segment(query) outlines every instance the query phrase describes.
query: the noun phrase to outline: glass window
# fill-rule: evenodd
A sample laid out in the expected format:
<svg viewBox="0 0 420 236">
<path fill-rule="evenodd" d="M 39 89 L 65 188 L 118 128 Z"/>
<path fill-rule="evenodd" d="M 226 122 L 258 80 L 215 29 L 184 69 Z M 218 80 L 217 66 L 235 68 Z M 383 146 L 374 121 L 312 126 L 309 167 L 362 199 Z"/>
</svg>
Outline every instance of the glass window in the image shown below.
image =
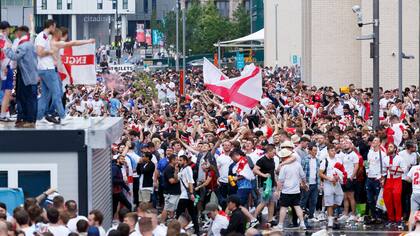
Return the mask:
<svg viewBox="0 0 420 236">
<path fill-rule="evenodd" d="M 157 11 L 157 0 L 152 0 L 152 12 L 155 11 Z"/>
<path fill-rule="evenodd" d="M 62 9 L 62 0 L 57 0 L 57 9 L 60 10 Z"/>
<path fill-rule="evenodd" d="M 67 9 L 70 10 L 72 9 L 72 0 L 67 0 Z"/>
<path fill-rule="evenodd" d="M 8 172 L 6 171 L 0 171 L 0 187 L 3 188 L 7 188 L 8 186 Z"/>
<path fill-rule="evenodd" d="M 103 0 L 97 0 L 97 9 L 103 9 Z"/>
<path fill-rule="evenodd" d="M 112 3 L 112 9 L 116 9 L 117 2 L 115 1 L 117 0 L 113 0 Z"/>
<path fill-rule="evenodd" d="M 24 195 L 25 198 L 30 197 L 35 197 L 41 194 L 46 189 L 50 188 L 51 182 L 51 175 L 50 171 L 18 171 L 18 187 L 22 188 Z"/>
<path fill-rule="evenodd" d="M 149 9 L 148 10 L 149 6 L 149 0 L 143 0 L 143 5 L 144 13 L 148 13 Z"/>
<path fill-rule="evenodd" d="M 128 0 L 123 0 L 123 9 L 128 9 Z"/>
<path fill-rule="evenodd" d="M 216 5 L 218 10 L 219 10 L 220 15 L 224 17 L 229 17 L 229 1 L 223 0 L 219 1 L 217 1 Z"/>
<path fill-rule="evenodd" d="M 41 5 L 42 3 L 41 8 L 41 9 L 46 10 L 47 8 L 47 0 L 42 0 Z"/>
</svg>

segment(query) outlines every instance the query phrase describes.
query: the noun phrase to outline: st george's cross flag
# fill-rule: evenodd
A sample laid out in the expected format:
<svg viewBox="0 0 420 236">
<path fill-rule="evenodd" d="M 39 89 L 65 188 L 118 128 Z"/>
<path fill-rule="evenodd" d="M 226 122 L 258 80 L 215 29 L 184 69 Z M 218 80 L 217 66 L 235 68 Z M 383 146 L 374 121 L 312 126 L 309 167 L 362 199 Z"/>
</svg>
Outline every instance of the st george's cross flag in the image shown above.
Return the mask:
<svg viewBox="0 0 420 236">
<path fill-rule="evenodd" d="M 215 65 L 206 58 L 203 58 L 203 70 L 204 84 L 214 84 L 220 81 L 228 79 L 228 77 L 221 72 Z"/>
<path fill-rule="evenodd" d="M 249 112 L 253 108 L 258 105 L 262 97 L 263 92 L 262 87 L 262 76 L 261 69 L 252 64 L 245 68 L 244 72 L 239 77 L 230 79 L 226 79 L 217 81 L 214 77 L 209 78 L 208 75 L 224 75 L 219 70 L 218 74 L 214 71 L 204 71 L 207 69 L 203 67 L 203 72 L 205 84 L 206 88 L 211 91 L 216 95 L 223 98 L 224 102 L 228 103 L 234 106 L 239 108 L 245 112 Z"/>
<path fill-rule="evenodd" d="M 61 62 L 59 62 L 57 66 L 60 77 L 64 84 L 75 84 L 92 85 L 96 84 L 96 75 L 95 52 L 95 44 L 85 44 L 87 45 L 68 47 L 61 51 Z"/>
</svg>

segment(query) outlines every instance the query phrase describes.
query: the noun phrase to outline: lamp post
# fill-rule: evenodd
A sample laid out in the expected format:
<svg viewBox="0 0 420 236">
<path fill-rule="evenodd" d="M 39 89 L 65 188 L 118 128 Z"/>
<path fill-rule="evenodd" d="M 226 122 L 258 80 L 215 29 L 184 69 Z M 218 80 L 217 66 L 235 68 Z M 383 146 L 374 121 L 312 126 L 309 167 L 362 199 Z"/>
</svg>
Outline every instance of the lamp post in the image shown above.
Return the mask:
<svg viewBox="0 0 420 236">
<path fill-rule="evenodd" d="M 176 0 L 176 59 L 176 72 L 179 72 L 179 0 Z"/>
<path fill-rule="evenodd" d="M 184 94 L 186 93 L 185 88 L 186 67 L 186 18 L 185 14 L 186 8 L 186 1 L 184 0 L 182 0 L 183 5 L 182 8 L 182 16 L 183 34 L 183 82 Z"/>
<path fill-rule="evenodd" d="M 398 79 L 399 79 L 398 83 L 399 87 L 399 96 L 402 100 L 403 99 L 402 90 L 403 85 L 402 76 L 403 78 L 402 71 L 402 62 L 403 58 L 402 45 L 402 0 L 399 0 L 398 3 L 398 47 Z"/>
</svg>

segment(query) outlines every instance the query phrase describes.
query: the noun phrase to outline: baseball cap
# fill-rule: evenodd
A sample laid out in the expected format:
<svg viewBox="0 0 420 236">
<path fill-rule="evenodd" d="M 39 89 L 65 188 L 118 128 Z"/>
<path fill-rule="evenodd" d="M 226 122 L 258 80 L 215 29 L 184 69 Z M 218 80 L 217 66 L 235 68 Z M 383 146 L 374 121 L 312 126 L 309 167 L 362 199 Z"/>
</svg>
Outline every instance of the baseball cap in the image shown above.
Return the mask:
<svg viewBox="0 0 420 236">
<path fill-rule="evenodd" d="M 9 23 L 10 22 L 5 21 L 1 21 L 0 24 L 0 29 L 3 30 L 11 27 Z"/>
<path fill-rule="evenodd" d="M 218 205 L 214 203 L 211 202 L 207 204 L 204 211 L 203 212 L 204 214 L 208 214 L 208 213 L 213 211 L 218 210 Z"/>
</svg>

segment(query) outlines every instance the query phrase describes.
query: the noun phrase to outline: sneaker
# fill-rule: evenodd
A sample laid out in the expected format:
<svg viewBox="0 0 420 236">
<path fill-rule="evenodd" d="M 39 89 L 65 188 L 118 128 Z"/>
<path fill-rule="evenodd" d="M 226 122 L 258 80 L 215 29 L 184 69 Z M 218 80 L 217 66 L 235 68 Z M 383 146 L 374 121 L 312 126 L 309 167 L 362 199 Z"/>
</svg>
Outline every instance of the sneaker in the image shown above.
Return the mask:
<svg viewBox="0 0 420 236">
<path fill-rule="evenodd" d="M 328 228 L 332 228 L 334 224 L 334 217 L 328 217 Z"/>
<path fill-rule="evenodd" d="M 46 118 L 45 119 L 49 122 L 55 124 L 60 124 L 60 120 L 54 117 L 55 116 L 48 115 L 44 117 Z"/>
<path fill-rule="evenodd" d="M 249 227 L 250 228 L 254 228 L 259 225 L 259 221 L 256 219 L 255 219 L 251 221 Z"/>
<path fill-rule="evenodd" d="M 309 218 L 308 221 L 310 223 L 316 223 L 320 221 L 318 219 L 314 217 L 315 218 Z"/>
<path fill-rule="evenodd" d="M 401 231 L 405 229 L 406 226 L 404 222 L 402 221 L 401 221 L 397 223 L 398 230 L 402 230 Z"/>
<path fill-rule="evenodd" d="M 299 229 L 306 230 L 307 229 L 306 224 L 305 226 L 304 222 L 301 222 L 299 227 L 301 228 Z"/>
<path fill-rule="evenodd" d="M 273 221 L 268 222 L 271 226 L 272 227 L 277 225 L 279 223 L 275 220 L 271 220 Z"/>
<path fill-rule="evenodd" d="M 282 231 L 283 231 L 284 227 L 283 229 L 283 224 L 278 224 L 277 226 L 273 227 L 273 230 Z"/>
<path fill-rule="evenodd" d="M 8 117 L 0 117 L 0 122 L 14 122 Z"/>
<path fill-rule="evenodd" d="M 353 215 L 349 215 L 351 216 L 347 219 L 347 222 L 353 221 L 357 221 L 357 217 Z"/>
<path fill-rule="evenodd" d="M 348 218 L 348 216 L 347 215 L 343 215 L 337 219 L 339 220 L 337 221 L 341 221 L 342 222 L 347 220 Z"/>
<path fill-rule="evenodd" d="M 327 218 L 325 214 L 326 213 L 319 213 L 317 217 L 317 218 L 319 221 L 323 221 L 327 220 Z"/>
<path fill-rule="evenodd" d="M 59 118 L 60 123 L 64 125 L 70 123 L 73 119 L 73 117 L 67 115 L 65 118 L 61 119 Z"/>
</svg>

